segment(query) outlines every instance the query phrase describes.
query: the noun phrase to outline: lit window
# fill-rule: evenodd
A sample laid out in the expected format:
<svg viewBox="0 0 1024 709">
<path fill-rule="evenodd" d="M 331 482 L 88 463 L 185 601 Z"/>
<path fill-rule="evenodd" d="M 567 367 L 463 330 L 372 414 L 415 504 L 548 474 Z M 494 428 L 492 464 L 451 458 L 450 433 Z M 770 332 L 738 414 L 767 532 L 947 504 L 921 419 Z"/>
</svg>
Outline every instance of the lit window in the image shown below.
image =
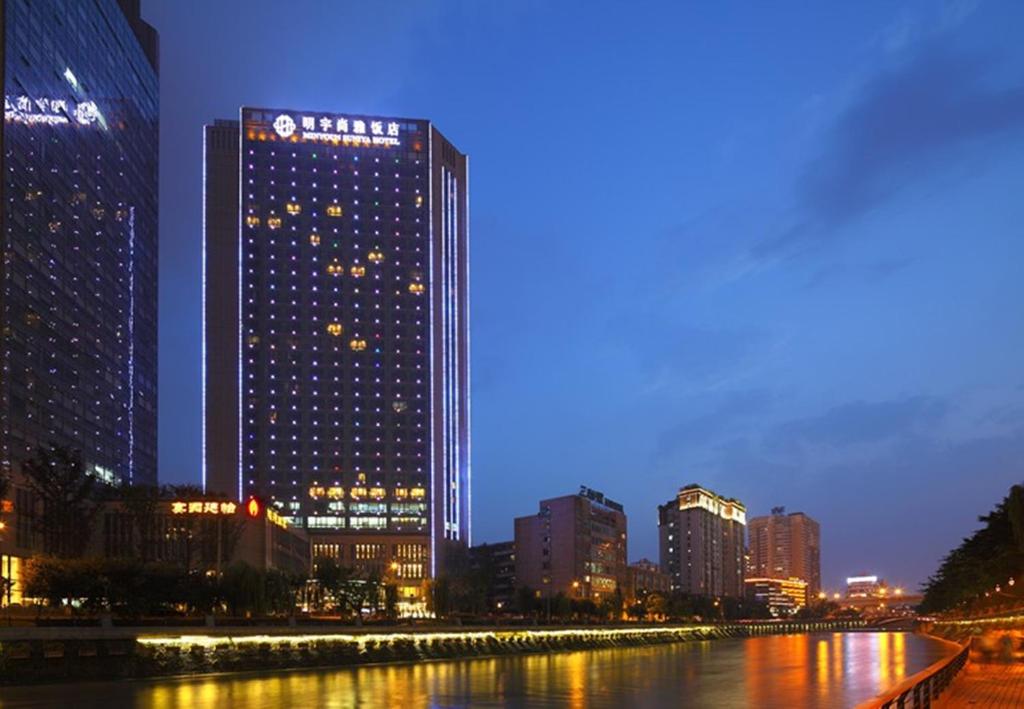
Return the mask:
<svg viewBox="0 0 1024 709">
<path fill-rule="evenodd" d="M 368 260 L 373 263 L 379 263 L 385 260 L 385 256 L 382 252 L 378 250 L 373 250 L 368 255 Z"/>
<path fill-rule="evenodd" d="M 313 499 L 318 499 L 325 496 L 325 488 L 320 486 L 314 486 L 309 488 L 309 496 Z"/>
<path fill-rule="evenodd" d="M 293 215 L 301 213 L 301 205 L 295 202 L 291 202 L 286 205 L 286 210 L 289 214 Z"/>
<path fill-rule="evenodd" d="M 268 217 L 267 226 L 271 229 L 279 229 L 282 225 L 282 219 L 276 216 Z"/>
<path fill-rule="evenodd" d="M 421 499 L 425 497 L 425 489 L 421 487 L 416 487 L 411 489 L 410 493 L 410 497 L 414 499 Z"/>
<path fill-rule="evenodd" d="M 355 265 L 351 267 L 350 272 L 352 276 L 357 278 L 365 276 L 365 266 Z"/>
<path fill-rule="evenodd" d="M 362 339 L 354 339 L 350 341 L 350 347 L 352 351 L 360 352 L 365 350 L 367 346 L 366 340 Z"/>
<path fill-rule="evenodd" d="M 394 411 L 398 413 L 404 412 L 407 408 L 407 403 L 404 401 L 398 400 L 393 402 L 392 406 Z"/>
<path fill-rule="evenodd" d="M 327 272 L 329 275 L 337 277 L 343 275 L 344 269 L 337 259 L 334 259 L 327 267 Z"/>
<path fill-rule="evenodd" d="M 414 283 L 409 284 L 408 288 L 409 292 L 418 295 L 423 293 L 425 289 L 424 285 L 421 283 Z"/>
<path fill-rule="evenodd" d="M 312 233 L 309 238 L 311 246 L 319 246 L 321 242 L 321 237 L 316 233 Z"/>
<path fill-rule="evenodd" d="M 335 336 L 340 336 L 343 332 L 343 326 L 339 323 L 336 322 L 327 324 L 327 331 L 330 335 Z"/>
<path fill-rule="evenodd" d="M 332 486 L 327 489 L 327 497 L 331 499 L 344 499 L 344 488 L 336 486 Z"/>
<path fill-rule="evenodd" d="M 256 227 L 260 225 L 260 220 L 258 216 L 254 215 L 248 215 L 246 218 L 246 222 L 247 226 L 252 227 Z"/>
<path fill-rule="evenodd" d="M 327 206 L 326 210 L 326 214 L 331 217 L 340 217 L 344 214 L 341 206 L 336 204 L 332 204 Z"/>
</svg>

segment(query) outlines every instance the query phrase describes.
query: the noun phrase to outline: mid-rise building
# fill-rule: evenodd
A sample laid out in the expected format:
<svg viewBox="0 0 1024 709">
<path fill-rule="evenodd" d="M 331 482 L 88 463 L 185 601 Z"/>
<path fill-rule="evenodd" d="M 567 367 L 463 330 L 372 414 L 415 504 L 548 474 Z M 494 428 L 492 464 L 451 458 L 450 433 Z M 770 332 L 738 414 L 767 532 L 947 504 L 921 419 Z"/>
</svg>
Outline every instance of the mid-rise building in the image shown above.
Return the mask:
<svg viewBox="0 0 1024 709">
<path fill-rule="evenodd" d="M 468 160 L 427 120 L 307 110 L 242 108 L 239 120 L 217 121 L 205 129 L 204 301 L 204 486 L 241 500 L 253 495 L 267 500 L 282 516 L 311 534 L 315 555 L 332 556 L 344 565 L 398 569 L 403 604 L 420 596 L 423 581 L 440 570 L 447 546 L 470 543 L 468 252 Z"/>
<path fill-rule="evenodd" d="M 486 600 L 488 609 L 495 612 L 509 611 L 513 606 L 516 592 L 515 562 L 514 541 L 501 542 L 477 545 L 470 549 L 470 560 L 473 571 L 479 574 L 486 580 Z"/>
<path fill-rule="evenodd" d="M 773 617 L 783 617 L 792 615 L 807 605 L 808 595 L 807 583 L 801 579 L 785 579 L 758 577 L 744 579 L 744 583 L 747 599 L 752 602 L 764 604 Z"/>
<path fill-rule="evenodd" d="M 138 0 L 97 0 L 83 4 L 61 0 L 3 3 L 0 18 L 3 51 L 4 121 L 0 143 L 0 250 L 0 474 L 18 475 L 21 463 L 41 445 L 58 445 L 81 451 L 86 470 L 107 483 L 157 483 L 157 418 L 158 92 L 157 33 L 139 17 Z"/>
<path fill-rule="evenodd" d="M 562 593 L 569 597 L 599 601 L 618 591 L 624 595 L 627 578 L 627 521 L 622 505 L 587 487 L 581 487 L 579 493 L 541 501 L 537 515 L 515 518 L 515 572 L 517 585 L 529 588 L 542 596 L 552 596 Z"/>
<path fill-rule="evenodd" d="M 676 497 L 659 507 L 659 544 L 661 569 L 671 577 L 673 590 L 693 595 L 743 597 L 746 509 L 743 504 L 733 498 L 725 498 L 697 484 L 691 484 L 680 489 Z"/>
<path fill-rule="evenodd" d="M 624 594 L 628 604 L 654 594 L 666 596 L 671 592 L 672 581 L 670 576 L 662 571 L 657 563 L 646 559 L 642 559 L 627 566 L 627 581 Z"/>
<path fill-rule="evenodd" d="M 785 507 L 774 507 L 770 515 L 751 518 L 748 522 L 749 554 L 748 576 L 784 580 L 795 578 L 806 581 L 809 597 L 815 597 L 821 589 L 820 566 L 820 528 L 818 522 L 802 512 L 785 513 Z"/>
<path fill-rule="evenodd" d="M 887 588 L 885 582 L 880 580 L 877 575 L 862 574 L 862 575 L 847 577 L 846 582 L 847 587 L 846 592 L 847 599 L 856 598 L 873 598 L 882 595 L 882 590 Z"/>
</svg>

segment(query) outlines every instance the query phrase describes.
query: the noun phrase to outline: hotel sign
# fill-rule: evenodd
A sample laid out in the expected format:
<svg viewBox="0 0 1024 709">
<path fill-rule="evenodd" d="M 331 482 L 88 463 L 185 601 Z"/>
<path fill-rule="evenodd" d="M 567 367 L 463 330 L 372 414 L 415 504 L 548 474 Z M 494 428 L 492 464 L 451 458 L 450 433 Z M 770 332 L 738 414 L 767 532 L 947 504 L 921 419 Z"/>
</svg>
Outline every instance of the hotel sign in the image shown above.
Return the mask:
<svg viewBox="0 0 1024 709">
<path fill-rule="evenodd" d="M 20 123 L 30 125 L 69 125 L 73 123 L 78 125 L 89 126 L 98 122 L 101 116 L 96 103 L 92 101 L 76 103 L 64 99 L 48 98 L 33 98 L 24 95 L 18 96 L 5 96 L 5 105 L 4 116 L 5 122 Z"/>
<path fill-rule="evenodd" d="M 372 118 L 362 118 L 333 114 L 312 114 L 293 112 L 281 112 L 276 114 L 270 125 L 274 133 L 281 139 L 295 141 L 299 140 L 362 147 L 398 147 L 401 143 L 399 138 L 401 127 L 399 122 L 392 120 Z"/>
</svg>

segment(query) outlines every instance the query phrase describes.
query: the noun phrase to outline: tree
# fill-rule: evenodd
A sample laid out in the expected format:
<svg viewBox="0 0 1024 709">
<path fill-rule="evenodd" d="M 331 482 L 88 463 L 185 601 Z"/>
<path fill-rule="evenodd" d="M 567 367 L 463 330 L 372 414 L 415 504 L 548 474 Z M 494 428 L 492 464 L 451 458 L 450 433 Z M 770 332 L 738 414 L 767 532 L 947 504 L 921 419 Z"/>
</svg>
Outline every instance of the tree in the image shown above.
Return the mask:
<svg viewBox="0 0 1024 709">
<path fill-rule="evenodd" d="M 1024 568 L 1024 486 L 1015 485 L 991 513 L 978 519 L 985 524 L 944 558 L 938 570 L 926 581 L 921 609 L 925 612 L 945 611 L 974 602 L 1000 584 L 1006 584 L 1010 578 L 1018 578 Z"/>
<path fill-rule="evenodd" d="M 6 534 L 6 523 L 4 519 L 4 513 L 5 503 L 10 487 L 10 480 L 8 476 L 4 471 L 0 470 L 0 542 Z M 5 599 L 12 584 L 8 578 L 0 574 L 0 600 Z"/>
<path fill-rule="evenodd" d="M 397 610 L 399 594 L 397 585 L 393 583 L 388 583 L 383 586 L 384 604 L 384 612 L 388 620 L 394 620 L 397 616 L 398 610 Z"/>
<path fill-rule="evenodd" d="M 534 590 L 524 585 L 519 587 L 516 591 L 515 598 L 515 606 L 517 611 L 523 615 L 529 615 L 534 613 L 537 608 L 537 596 Z"/>
<path fill-rule="evenodd" d="M 88 545 L 98 507 L 94 498 L 97 480 L 86 473 L 80 451 L 58 446 L 39 446 L 35 456 L 22 463 L 22 471 L 28 485 L 34 493 L 42 511 L 36 518 L 36 530 L 42 537 L 44 552 L 61 558 L 76 558 L 82 556 Z"/>
<path fill-rule="evenodd" d="M 125 512 L 130 519 L 135 557 L 144 563 L 158 558 L 157 545 L 162 535 L 162 531 L 158 524 L 158 510 L 163 501 L 163 496 L 159 487 L 144 485 L 123 485 L 119 492 Z"/>
<path fill-rule="evenodd" d="M 176 515 L 166 533 L 174 546 L 174 554 L 177 560 L 187 570 L 225 567 L 232 558 L 243 529 L 244 520 L 228 515 Z M 167 500 L 214 500 L 195 485 L 165 486 L 161 492 L 161 498 Z"/>
<path fill-rule="evenodd" d="M 372 608 L 379 608 L 380 601 L 381 585 L 379 577 L 375 574 L 365 574 L 350 567 L 340 566 L 333 558 L 316 558 L 314 577 L 325 591 L 333 598 L 336 607 L 340 614 L 353 616 L 359 625 L 362 621 L 362 609 L 368 605 Z"/>
<path fill-rule="evenodd" d="M 266 596 L 266 584 L 264 576 L 259 570 L 244 562 L 239 561 L 232 564 L 226 568 L 220 579 L 220 595 L 227 607 L 229 615 L 240 616 L 253 613 L 258 614 L 264 613 L 267 607 Z"/>
</svg>

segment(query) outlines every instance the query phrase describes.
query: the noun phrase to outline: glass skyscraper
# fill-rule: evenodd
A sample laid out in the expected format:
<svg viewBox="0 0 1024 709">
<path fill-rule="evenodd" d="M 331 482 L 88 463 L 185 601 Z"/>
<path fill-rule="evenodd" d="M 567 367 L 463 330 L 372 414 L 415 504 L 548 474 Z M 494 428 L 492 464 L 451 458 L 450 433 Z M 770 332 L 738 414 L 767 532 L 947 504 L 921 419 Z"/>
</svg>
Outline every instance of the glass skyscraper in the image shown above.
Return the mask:
<svg viewBox="0 0 1024 709">
<path fill-rule="evenodd" d="M 315 554 L 396 576 L 405 600 L 416 598 L 423 580 L 434 574 L 450 544 L 468 544 L 470 532 L 467 161 L 428 121 L 295 110 L 242 108 L 239 121 L 218 121 L 207 127 L 205 137 L 204 336 L 204 483 L 208 489 L 242 498 L 258 495 L 312 535 Z"/>
<path fill-rule="evenodd" d="M 5 469 L 16 471 L 37 445 L 58 444 L 80 449 L 89 472 L 108 482 L 157 483 L 157 219 L 158 95 L 157 34 L 139 17 L 137 0 L 9 0 L 2 5 L 5 110 L 2 137 L 2 260 L 0 264 L 0 459 Z"/>
</svg>

